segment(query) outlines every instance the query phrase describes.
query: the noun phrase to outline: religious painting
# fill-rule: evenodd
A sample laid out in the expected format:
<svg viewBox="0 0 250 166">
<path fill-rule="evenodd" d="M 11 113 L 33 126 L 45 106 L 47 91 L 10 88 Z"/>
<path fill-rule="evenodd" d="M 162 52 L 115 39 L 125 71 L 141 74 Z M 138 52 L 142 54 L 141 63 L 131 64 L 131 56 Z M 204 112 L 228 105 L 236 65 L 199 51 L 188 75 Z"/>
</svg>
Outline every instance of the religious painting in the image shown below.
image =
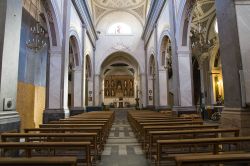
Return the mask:
<svg viewBox="0 0 250 166">
<path fill-rule="evenodd" d="M 114 87 L 114 80 L 112 80 L 111 83 L 111 87 Z"/>
<path fill-rule="evenodd" d="M 109 80 L 106 80 L 105 83 L 105 87 L 109 87 Z"/>
<path fill-rule="evenodd" d="M 114 98 L 122 97 L 133 98 L 134 96 L 134 79 L 132 76 L 126 75 L 114 75 L 110 76 L 107 76 L 104 81 L 105 85 L 104 86 L 104 92 L 105 97 Z M 109 84 L 111 85 L 108 85 Z"/>
<path fill-rule="evenodd" d="M 125 89 L 127 86 L 127 81 L 125 79 L 124 84 Z"/>
<path fill-rule="evenodd" d="M 121 90 L 122 88 L 121 81 L 119 79 L 117 82 L 117 90 Z"/>
</svg>

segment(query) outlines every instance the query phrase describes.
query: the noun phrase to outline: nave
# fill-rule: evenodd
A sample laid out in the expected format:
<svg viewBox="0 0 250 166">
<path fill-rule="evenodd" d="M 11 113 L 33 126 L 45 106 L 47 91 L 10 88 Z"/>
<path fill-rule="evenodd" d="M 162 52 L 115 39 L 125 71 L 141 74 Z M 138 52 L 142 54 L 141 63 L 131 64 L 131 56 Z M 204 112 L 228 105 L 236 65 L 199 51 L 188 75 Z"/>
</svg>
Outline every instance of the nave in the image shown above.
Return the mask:
<svg viewBox="0 0 250 166">
<path fill-rule="evenodd" d="M 2 133 L 0 145 L 1 152 L 0 165 L 11 166 L 31 165 L 48 166 L 90 166 L 94 165 L 99 166 L 149 166 L 153 165 L 160 166 L 164 166 L 207 165 L 212 166 L 216 165 L 235 166 L 248 166 L 250 159 L 249 147 L 250 137 L 239 135 L 240 131 L 239 128 L 219 128 L 219 124 L 213 124 L 205 122 L 196 114 L 181 116 L 176 116 L 170 111 L 157 112 L 145 110 L 134 110 L 118 109 L 115 111 L 98 111 L 85 113 L 54 121 L 46 124 L 42 124 L 37 128 L 25 128 L 23 132 Z"/>
<path fill-rule="evenodd" d="M 104 148 L 104 150 L 102 154 L 102 159 L 98 165 L 101 166 L 138 166 L 146 166 L 150 165 L 149 160 L 148 162 L 143 152 L 140 144 L 139 144 L 131 127 L 127 120 L 127 110 L 120 110 L 120 112 L 118 108 L 118 111 L 115 111 L 115 119 L 111 129 L 107 143 Z"/>
</svg>

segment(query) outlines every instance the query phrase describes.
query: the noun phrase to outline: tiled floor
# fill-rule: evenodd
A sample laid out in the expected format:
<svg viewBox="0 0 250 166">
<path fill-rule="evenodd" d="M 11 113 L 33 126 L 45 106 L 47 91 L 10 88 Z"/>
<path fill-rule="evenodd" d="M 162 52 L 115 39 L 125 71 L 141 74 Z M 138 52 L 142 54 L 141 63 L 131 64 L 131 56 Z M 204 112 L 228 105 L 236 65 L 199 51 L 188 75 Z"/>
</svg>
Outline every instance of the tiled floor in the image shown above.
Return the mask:
<svg viewBox="0 0 250 166">
<path fill-rule="evenodd" d="M 127 111 L 125 110 L 117 110 L 116 112 L 115 110 L 116 116 L 116 117 L 109 136 L 107 143 L 104 150 L 102 154 L 102 159 L 98 164 L 97 162 L 97 166 L 150 166 L 149 162 L 145 157 L 141 148 L 137 141 L 127 120 Z"/>
</svg>

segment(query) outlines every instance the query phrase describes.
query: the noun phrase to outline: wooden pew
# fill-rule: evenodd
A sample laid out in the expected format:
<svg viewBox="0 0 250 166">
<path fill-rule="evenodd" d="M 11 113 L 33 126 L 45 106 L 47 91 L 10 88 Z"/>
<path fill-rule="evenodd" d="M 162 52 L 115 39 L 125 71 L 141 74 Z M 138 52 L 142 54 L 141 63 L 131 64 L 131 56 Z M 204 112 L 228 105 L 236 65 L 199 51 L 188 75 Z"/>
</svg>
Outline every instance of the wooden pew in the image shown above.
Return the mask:
<svg viewBox="0 0 250 166">
<path fill-rule="evenodd" d="M 161 125 L 170 126 L 185 125 L 201 125 L 204 123 L 201 121 L 189 121 L 187 122 L 183 121 L 185 122 L 179 121 L 181 122 L 157 122 L 143 123 L 139 123 L 138 122 L 139 126 L 135 127 L 134 126 L 135 130 L 134 132 L 138 134 L 137 136 L 140 136 L 136 138 L 140 138 L 138 139 L 142 138 L 143 134 L 144 130 L 143 132 L 145 126 L 150 126 L 154 125 L 155 127 L 156 125 L 163 126 Z"/>
<path fill-rule="evenodd" d="M 71 141 L 72 142 L 87 141 L 91 142 L 92 148 L 90 149 L 93 149 L 93 153 L 90 154 L 93 155 L 95 160 L 97 160 L 97 156 L 99 157 L 101 154 L 101 150 L 98 148 L 97 143 L 97 133 L 3 133 L 1 136 L 1 141 L 3 142 L 7 142 L 15 140 L 18 142 L 23 138 L 24 138 L 25 142 L 32 142 L 36 141 L 43 142 L 67 142 Z"/>
<path fill-rule="evenodd" d="M 40 166 L 76 166 L 77 160 L 77 158 L 75 157 L 54 157 L 50 156 L 52 157 L 29 157 L 31 158 L 18 157 L 12 158 L 14 157 L 0 157 L 0 165 L 3 166 L 25 166 L 23 165 L 32 166 L 30 165 L 35 166 L 33 165 Z"/>
<path fill-rule="evenodd" d="M 160 165 L 160 161 L 163 159 L 162 154 L 166 153 L 161 149 L 165 148 L 169 149 L 174 146 L 176 150 L 176 146 L 185 147 L 189 147 L 187 148 L 191 149 L 191 147 L 195 146 L 195 148 L 202 147 L 206 146 L 211 145 L 212 149 L 210 152 L 210 154 L 219 154 L 220 150 L 221 152 L 220 146 L 223 145 L 237 145 L 236 151 L 233 152 L 235 153 L 238 151 L 242 153 L 242 151 L 239 151 L 240 149 L 238 145 L 239 144 L 243 142 L 250 142 L 250 137 L 227 137 L 223 138 L 203 138 L 193 139 L 165 140 L 157 140 L 157 155 L 153 157 L 156 162 L 156 165 L 158 166 Z M 167 156 L 171 156 L 168 152 Z M 183 154 L 183 152 L 180 152 L 180 154 Z M 176 157 L 174 156 L 172 155 L 172 157 Z M 188 152 L 191 153 L 191 151 Z"/>
<path fill-rule="evenodd" d="M 90 163 L 92 163 L 90 155 L 90 147 L 91 143 L 89 142 L 20 142 L 0 142 L 1 156 L 1 157 L 5 157 L 7 150 L 21 150 L 21 149 L 25 151 L 26 157 L 32 157 L 32 153 L 34 149 L 44 150 L 53 149 L 55 153 L 55 150 L 64 150 L 68 149 L 73 150 L 71 149 L 78 150 L 83 150 L 84 154 L 82 155 L 85 160 L 84 159 L 84 164 L 86 164 L 88 166 L 93 165 Z M 55 154 L 56 153 L 52 154 L 55 155 Z"/>
<path fill-rule="evenodd" d="M 52 121 L 48 124 L 73 124 L 71 125 L 76 124 L 97 124 L 104 125 L 103 127 L 105 131 L 105 132 L 109 132 L 111 127 L 111 125 L 110 127 L 107 121 L 89 121 L 81 120 L 75 121 L 71 121 L 67 120 L 69 121 Z"/>
<path fill-rule="evenodd" d="M 174 139 L 178 140 L 183 139 L 183 135 L 186 138 L 193 139 L 202 138 L 219 137 L 223 135 L 224 134 L 231 134 L 230 136 L 240 137 L 239 136 L 239 129 L 237 128 L 230 128 L 226 129 L 208 129 L 190 130 L 186 130 L 168 131 L 149 131 L 149 139 L 148 154 L 151 160 L 152 155 L 154 155 L 154 150 L 156 149 L 154 145 L 156 145 L 156 141 L 160 139 Z"/>
<path fill-rule="evenodd" d="M 82 127 L 80 128 L 25 128 L 24 131 L 26 133 L 75 133 L 92 132 L 97 133 L 97 143 L 99 147 L 97 148 L 100 149 L 102 151 L 104 149 L 104 145 L 105 139 L 102 134 L 102 127 Z"/>
<path fill-rule="evenodd" d="M 191 129 L 195 130 L 202 129 L 216 129 L 220 127 L 217 125 L 185 125 L 171 126 L 161 125 L 163 126 L 158 125 L 160 126 L 144 126 L 142 131 L 141 136 L 138 141 L 143 143 L 143 149 L 146 149 L 146 144 L 148 140 L 149 142 L 149 132 L 152 131 L 165 131 L 186 130 Z"/>
<path fill-rule="evenodd" d="M 108 138 L 109 129 L 104 125 L 106 124 L 85 124 L 87 123 L 79 124 L 65 124 L 61 123 L 63 124 L 42 124 L 38 126 L 41 128 L 75 128 L 90 127 L 102 127 L 102 135 L 104 139 L 103 138 L 104 143 L 106 143 L 106 139 Z"/>
<path fill-rule="evenodd" d="M 135 122 L 131 124 L 131 125 L 133 129 L 134 133 L 138 133 L 139 135 L 139 137 L 142 132 L 144 126 L 150 126 L 155 125 L 153 126 L 160 125 L 170 126 L 177 125 L 202 125 L 203 123 L 203 121 L 187 121 L 183 120 L 185 121 L 180 121 L 174 122 L 176 121 L 169 122 L 165 121 L 167 122 L 150 122 L 146 123 L 142 122 Z"/>
<path fill-rule="evenodd" d="M 181 156 L 177 156 L 175 157 L 176 165 L 179 166 L 189 165 L 192 166 L 198 164 L 224 164 L 228 163 L 232 164 L 233 163 L 235 164 L 250 163 L 250 153 L 241 154 L 237 154 L 237 153 L 235 154 L 223 154 L 213 155 L 209 154 L 205 155 L 193 155 Z"/>
<path fill-rule="evenodd" d="M 89 119 L 91 118 L 87 118 L 81 117 L 83 118 L 73 118 L 61 119 L 58 121 L 86 121 L 84 122 L 89 121 L 94 122 L 92 121 L 98 122 L 96 121 L 100 122 L 98 121 L 103 121 L 107 123 L 109 128 L 109 130 L 112 126 L 112 123 L 114 123 L 110 120 L 112 119 L 106 118 L 102 118 L 104 119 L 98 118 L 96 118 L 92 119 L 94 118 Z"/>
</svg>

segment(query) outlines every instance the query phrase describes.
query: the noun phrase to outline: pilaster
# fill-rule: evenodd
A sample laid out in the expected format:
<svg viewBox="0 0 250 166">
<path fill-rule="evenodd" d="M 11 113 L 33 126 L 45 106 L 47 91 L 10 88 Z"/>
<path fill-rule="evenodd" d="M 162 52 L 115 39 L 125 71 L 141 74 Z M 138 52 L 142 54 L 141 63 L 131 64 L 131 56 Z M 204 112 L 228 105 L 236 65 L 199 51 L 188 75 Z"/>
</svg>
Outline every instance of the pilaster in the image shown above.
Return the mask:
<svg viewBox="0 0 250 166">
<path fill-rule="evenodd" d="M 20 119 L 18 114 L 16 111 L 16 102 L 17 90 L 18 72 L 19 52 L 20 40 L 21 28 L 22 6 L 22 0 L 1 0 L 0 3 L 0 52 L 0 108 L 0 132 L 7 131 L 18 131 L 20 127 Z"/>
</svg>

